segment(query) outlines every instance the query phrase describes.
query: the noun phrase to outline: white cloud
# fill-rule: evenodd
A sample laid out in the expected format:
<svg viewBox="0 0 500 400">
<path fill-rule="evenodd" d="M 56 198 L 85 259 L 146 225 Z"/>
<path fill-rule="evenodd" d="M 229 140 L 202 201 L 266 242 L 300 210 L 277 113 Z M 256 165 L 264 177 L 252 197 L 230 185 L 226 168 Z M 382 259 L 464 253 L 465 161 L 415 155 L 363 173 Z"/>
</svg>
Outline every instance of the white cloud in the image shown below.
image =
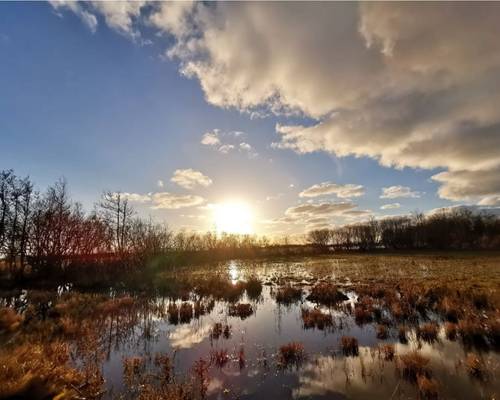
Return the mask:
<svg viewBox="0 0 500 400">
<path fill-rule="evenodd" d="M 445 171 L 434 178 L 441 184 L 440 196 L 451 199 L 469 199 L 479 202 L 486 197 L 500 195 L 500 174 L 494 172 L 500 168 L 500 50 L 500 5 L 496 3 L 433 3 L 426 7 L 411 2 L 319 3 L 300 2 L 290 3 L 209 3 L 160 3 L 148 8 L 137 5 L 85 5 L 80 8 L 103 13 L 108 25 L 121 32 L 136 32 L 133 27 L 143 19 L 161 31 L 173 35 L 174 45 L 165 53 L 179 62 L 181 72 L 186 76 L 198 80 L 208 102 L 223 108 L 232 107 L 255 115 L 295 113 L 313 119 L 309 126 L 276 126 L 280 140 L 274 147 L 291 149 L 299 153 L 325 151 L 341 156 L 371 157 L 384 166 L 432 169 L 440 168 Z M 142 19 L 141 9 L 150 14 Z"/>
<path fill-rule="evenodd" d="M 500 195 L 495 195 L 497 196 L 488 196 L 483 198 L 478 204 L 478 205 L 485 206 L 500 206 Z"/>
<path fill-rule="evenodd" d="M 248 111 L 297 112 L 317 120 L 312 126 L 277 126 L 281 139 L 275 146 L 301 152 L 326 151 L 342 156 L 352 155 L 373 157 L 385 166 L 425 168 L 445 168 L 451 185 L 455 171 L 489 171 L 500 164 L 500 112 L 496 106 L 500 101 L 500 31 L 500 7 L 496 4 L 465 4 L 460 6 L 438 3 L 425 7 L 410 3 L 258 3 L 205 5 L 199 2 L 191 7 L 182 27 L 165 27 L 178 41 L 168 54 L 179 59 L 182 71 L 186 76 L 198 79 L 208 101 L 223 108 L 230 107 Z M 470 196 L 481 196 L 487 188 L 475 186 L 477 191 Z M 291 24 L 299 15 L 301 24 Z M 447 197 L 447 189 L 439 193 Z M 245 48 L 244 58 L 240 48 Z"/>
<path fill-rule="evenodd" d="M 218 151 L 224 154 L 226 154 L 233 150 L 234 150 L 235 146 L 230 144 L 224 144 L 218 148 Z"/>
<path fill-rule="evenodd" d="M 204 199 L 200 196 L 194 195 L 179 195 L 166 192 L 161 192 L 152 194 L 152 209 L 177 209 L 196 206 L 204 203 Z"/>
<path fill-rule="evenodd" d="M 120 193 L 121 197 L 127 199 L 132 202 L 140 203 L 144 203 L 152 201 L 151 200 L 151 194 L 142 194 L 123 192 L 125 193 Z"/>
<path fill-rule="evenodd" d="M 401 207 L 401 204 L 399 203 L 392 203 L 388 204 L 385 204 L 380 207 L 380 209 L 384 210 L 391 209 L 397 209 Z"/>
<path fill-rule="evenodd" d="M 357 197 L 361 196 L 365 193 L 363 185 L 347 184 L 343 185 L 337 184 L 330 182 L 324 182 L 312 186 L 299 193 L 299 197 L 315 197 L 333 194 L 340 198 L 344 198 Z"/>
<path fill-rule="evenodd" d="M 216 129 L 211 132 L 206 132 L 202 137 L 201 143 L 205 145 L 211 146 L 215 146 L 219 144 L 220 144 L 220 140 L 218 136 L 219 133 L 217 129 Z"/>
<path fill-rule="evenodd" d="M 336 203 L 332 202 L 326 202 L 322 203 L 313 203 L 301 204 L 297 206 L 289 207 L 285 212 L 285 216 L 296 217 L 306 217 L 321 216 L 330 215 L 328 216 L 338 215 L 346 211 L 351 210 L 357 207 L 357 205 L 353 203 L 349 202 L 340 202 Z"/>
<path fill-rule="evenodd" d="M 410 187 L 398 185 L 399 186 L 394 186 L 386 187 L 382 188 L 382 193 L 379 197 L 385 199 L 404 198 L 419 198 L 421 195 L 421 193 L 412 190 Z"/>
<path fill-rule="evenodd" d="M 193 189 L 197 186 L 208 187 L 214 182 L 210 178 L 202 173 L 202 172 L 191 169 L 179 169 L 174 172 L 171 182 L 175 183 L 180 186 L 186 189 Z"/>
<path fill-rule="evenodd" d="M 162 181 L 161 179 L 157 181 L 157 186 L 161 188 L 165 187 L 164 186 L 164 184 L 163 179 Z"/>
<path fill-rule="evenodd" d="M 203 197 L 195 195 L 179 195 L 166 192 L 160 192 L 144 194 L 134 193 L 129 193 L 125 192 L 120 195 L 132 202 L 145 204 L 148 203 L 152 209 L 177 209 L 196 206 L 203 204 L 205 201 Z"/>
<path fill-rule="evenodd" d="M 85 25 L 89 28 L 92 33 L 95 33 L 97 29 L 98 23 L 96 16 L 88 11 L 82 8 L 79 3 L 75 1 L 59 0 L 50 0 L 49 2 L 53 8 L 57 11 L 65 9 L 72 11 L 76 15 L 80 18 Z"/>
</svg>

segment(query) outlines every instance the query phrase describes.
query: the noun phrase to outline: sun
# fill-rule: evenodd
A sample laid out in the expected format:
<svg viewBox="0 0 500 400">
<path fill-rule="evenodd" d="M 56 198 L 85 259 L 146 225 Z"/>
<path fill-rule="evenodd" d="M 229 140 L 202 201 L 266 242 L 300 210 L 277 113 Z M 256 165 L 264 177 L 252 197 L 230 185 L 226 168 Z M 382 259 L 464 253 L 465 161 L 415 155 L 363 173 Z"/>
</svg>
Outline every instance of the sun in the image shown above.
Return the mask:
<svg viewBox="0 0 500 400">
<path fill-rule="evenodd" d="M 247 234 L 253 233 L 253 214 L 251 208 L 245 202 L 226 202 L 214 205 L 213 212 L 213 216 L 216 229 L 218 233 Z"/>
</svg>

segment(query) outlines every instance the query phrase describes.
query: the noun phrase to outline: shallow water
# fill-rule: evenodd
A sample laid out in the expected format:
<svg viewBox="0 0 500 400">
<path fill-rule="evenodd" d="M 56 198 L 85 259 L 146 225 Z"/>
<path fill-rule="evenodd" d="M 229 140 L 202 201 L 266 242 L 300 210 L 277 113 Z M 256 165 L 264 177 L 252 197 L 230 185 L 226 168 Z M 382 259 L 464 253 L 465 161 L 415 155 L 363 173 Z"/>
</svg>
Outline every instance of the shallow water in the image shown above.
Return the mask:
<svg viewBox="0 0 500 400">
<path fill-rule="evenodd" d="M 429 358 L 432 375 L 439 383 L 439 397 L 450 399 L 492 399 L 500 393 L 500 383 L 497 377 L 500 354 L 492 350 L 478 352 L 491 371 L 488 380 L 480 381 L 469 376 L 463 364 L 467 351 L 460 342 L 447 340 L 442 327 L 437 342 L 428 343 L 417 340 L 415 332 L 410 332 L 408 344 L 398 343 L 397 328 L 391 326 L 387 340 L 377 339 L 374 324 L 357 325 L 352 315 L 342 307 L 319 307 L 325 312 L 333 314 L 334 326 L 325 330 L 304 329 L 301 313 L 302 308 L 312 308 L 316 305 L 305 300 L 289 305 L 278 304 L 275 299 L 276 283 L 283 278 L 302 286 L 306 294 L 317 275 L 312 274 L 307 264 L 283 263 L 251 265 L 232 261 L 218 266 L 217 271 L 227 275 L 233 284 L 256 274 L 264 284 L 261 295 L 256 299 L 250 299 L 246 294 L 238 301 L 251 304 L 254 311 L 248 318 L 232 317 L 228 315 L 229 302 L 216 301 L 212 311 L 187 323 L 169 324 L 166 311 L 169 303 L 173 301 L 180 305 L 183 301 L 160 297 L 149 301 L 150 306 L 142 309 L 132 321 L 131 328 L 119 336 L 112 336 L 103 356 L 102 368 L 106 390 L 103 398 L 113 398 L 126 390 L 123 378 L 123 359 L 134 356 L 145 357 L 152 366 L 155 354 L 166 354 L 172 359 L 175 375 L 180 377 L 190 373 L 195 362 L 201 358 L 209 361 L 214 351 L 226 349 L 230 356 L 229 362 L 221 368 L 211 364 L 209 371 L 208 398 L 215 399 L 241 398 L 250 399 L 328 398 L 333 399 L 421 399 L 416 385 L 402 377 L 397 368 L 396 360 L 386 361 L 378 346 L 393 342 L 397 356 L 416 349 Z M 305 359 L 296 365 L 285 367 L 278 362 L 278 348 L 290 342 L 301 342 L 305 349 Z M 350 279 L 338 277 L 333 269 L 322 271 L 320 279 L 328 278 L 341 284 L 342 290 L 350 298 L 344 304 L 354 304 L 357 294 L 349 289 Z M 340 338 L 344 335 L 357 337 L 359 344 L 359 356 L 345 357 L 341 351 Z M 228 339 L 222 335 L 217 339 L 210 336 L 215 322 L 230 325 L 231 335 Z M 243 367 L 238 360 L 239 351 L 244 350 L 245 360 Z"/>
</svg>

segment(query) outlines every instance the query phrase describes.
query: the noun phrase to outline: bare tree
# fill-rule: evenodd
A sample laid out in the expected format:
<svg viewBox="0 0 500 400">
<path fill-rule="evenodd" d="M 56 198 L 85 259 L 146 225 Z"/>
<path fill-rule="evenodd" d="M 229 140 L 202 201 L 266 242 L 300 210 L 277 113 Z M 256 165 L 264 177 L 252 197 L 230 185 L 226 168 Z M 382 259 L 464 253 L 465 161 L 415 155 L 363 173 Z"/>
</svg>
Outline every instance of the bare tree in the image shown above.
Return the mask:
<svg viewBox="0 0 500 400">
<path fill-rule="evenodd" d="M 109 192 L 103 193 L 99 206 L 101 210 L 101 215 L 103 219 L 107 224 L 113 233 L 114 237 L 114 249 L 120 254 L 126 253 L 127 247 L 127 241 L 131 226 L 131 220 L 135 213 L 126 196 L 125 196 L 120 192 Z"/>
</svg>

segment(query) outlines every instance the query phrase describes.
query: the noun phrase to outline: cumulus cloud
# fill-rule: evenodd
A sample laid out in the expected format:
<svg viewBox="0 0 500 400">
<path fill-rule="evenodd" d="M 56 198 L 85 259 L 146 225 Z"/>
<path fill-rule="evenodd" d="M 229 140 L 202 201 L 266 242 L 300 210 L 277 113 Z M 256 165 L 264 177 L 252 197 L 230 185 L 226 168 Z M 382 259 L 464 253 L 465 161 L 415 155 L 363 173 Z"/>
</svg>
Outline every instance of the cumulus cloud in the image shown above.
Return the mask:
<svg viewBox="0 0 500 400">
<path fill-rule="evenodd" d="M 404 198 L 419 198 L 421 195 L 421 193 L 412 190 L 410 187 L 398 185 L 399 186 L 394 186 L 386 187 L 382 188 L 382 193 L 379 197 L 385 199 Z"/>
<path fill-rule="evenodd" d="M 219 144 L 220 144 L 219 133 L 220 132 L 216 129 L 210 132 L 206 132 L 202 137 L 201 143 L 204 145 L 211 146 L 215 146 Z"/>
<path fill-rule="evenodd" d="M 299 197 L 315 197 L 333 194 L 340 198 L 344 198 L 357 197 L 364 195 L 365 191 L 363 185 L 347 184 L 343 185 L 337 184 L 330 182 L 324 182 L 312 186 L 299 193 Z"/>
<path fill-rule="evenodd" d="M 425 168 L 444 168 L 449 174 L 447 184 L 454 186 L 455 171 L 489 171 L 500 164 L 500 113 L 495 105 L 500 102 L 500 42 L 496 39 L 500 34 L 500 6 L 496 4 L 453 5 L 441 3 L 426 7 L 409 3 L 315 4 L 308 3 L 280 4 L 249 3 L 242 5 L 218 4 L 215 8 L 198 4 L 191 8 L 191 24 L 180 33 L 171 30 L 178 41 L 168 54 L 180 60 L 183 74 L 199 80 L 208 101 L 219 106 L 249 110 L 263 107 L 273 112 L 294 110 L 317 120 L 312 126 L 276 126 L 281 139 L 275 146 L 301 152 L 326 151 L 342 156 L 369 156 L 387 166 Z M 476 184 L 470 196 L 481 197 L 485 188 Z M 290 24 L 299 16 L 300 24 Z M 449 196 L 444 188 L 439 195 Z M 459 197 L 460 193 L 453 191 L 452 196 Z"/>
<path fill-rule="evenodd" d="M 384 166 L 432 169 L 439 168 L 443 171 L 434 178 L 441 186 L 438 195 L 451 199 L 468 199 L 480 202 L 487 196 L 500 195 L 500 175 L 492 173 L 500 167 L 500 42 L 500 3 L 434 3 L 425 7 L 411 2 L 395 3 L 372 2 L 352 3 L 211 3 L 161 3 L 149 8 L 148 23 L 172 37 L 174 43 L 166 54 L 179 62 L 181 73 L 198 81 L 208 102 L 223 108 L 231 107 L 256 114 L 295 114 L 308 117 L 314 122 L 306 126 L 276 125 L 279 140 L 273 147 L 291 149 L 299 153 L 325 151 L 341 156 L 371 157 Z M 136 5 L 132 11 L 123 13 L 125 23 L 112 23 L 110 18 L 105 18 L 108 24 L 122 30 L 139 18 Z"/>
<path fill-rule="evenodd" d="M 165 187 L 164 186 L 164 184 L 163 180 L 159 179 L 157 182 L 157 186 L 161 188 Z"/>
<path fill-rule="evenodd" d="M 393 209 L 397 209 L 401 207 L 401 204 L 399 203 L 392 203 L 388 204 L 385 204 L 380 207 L 380 209 L 384 210 Z"/>
<path fill-rule="evenodd" d="M 193 189 L 198 186 L 206 187 L 210 186 L 213 182 L 210 178 L 202 173 L 202 172 L 191 169 L 179 169 L 174 172 L 171 182 L 175 183 L 180 186 L 186 189 Z"/>
<path fill-rule="evenodd" d="M 205 201 L 203 197 L 195 195 L 180 195 L 167 192 L 160 192 L 144 194 L 134 193 L 129 193 L 125 192 L 120 194 L 125 198 L 132 202 L 138 203 L 149 204 L 152 209 L 177 209 L 196 206 L 204 203 Z"/>
</svg>

